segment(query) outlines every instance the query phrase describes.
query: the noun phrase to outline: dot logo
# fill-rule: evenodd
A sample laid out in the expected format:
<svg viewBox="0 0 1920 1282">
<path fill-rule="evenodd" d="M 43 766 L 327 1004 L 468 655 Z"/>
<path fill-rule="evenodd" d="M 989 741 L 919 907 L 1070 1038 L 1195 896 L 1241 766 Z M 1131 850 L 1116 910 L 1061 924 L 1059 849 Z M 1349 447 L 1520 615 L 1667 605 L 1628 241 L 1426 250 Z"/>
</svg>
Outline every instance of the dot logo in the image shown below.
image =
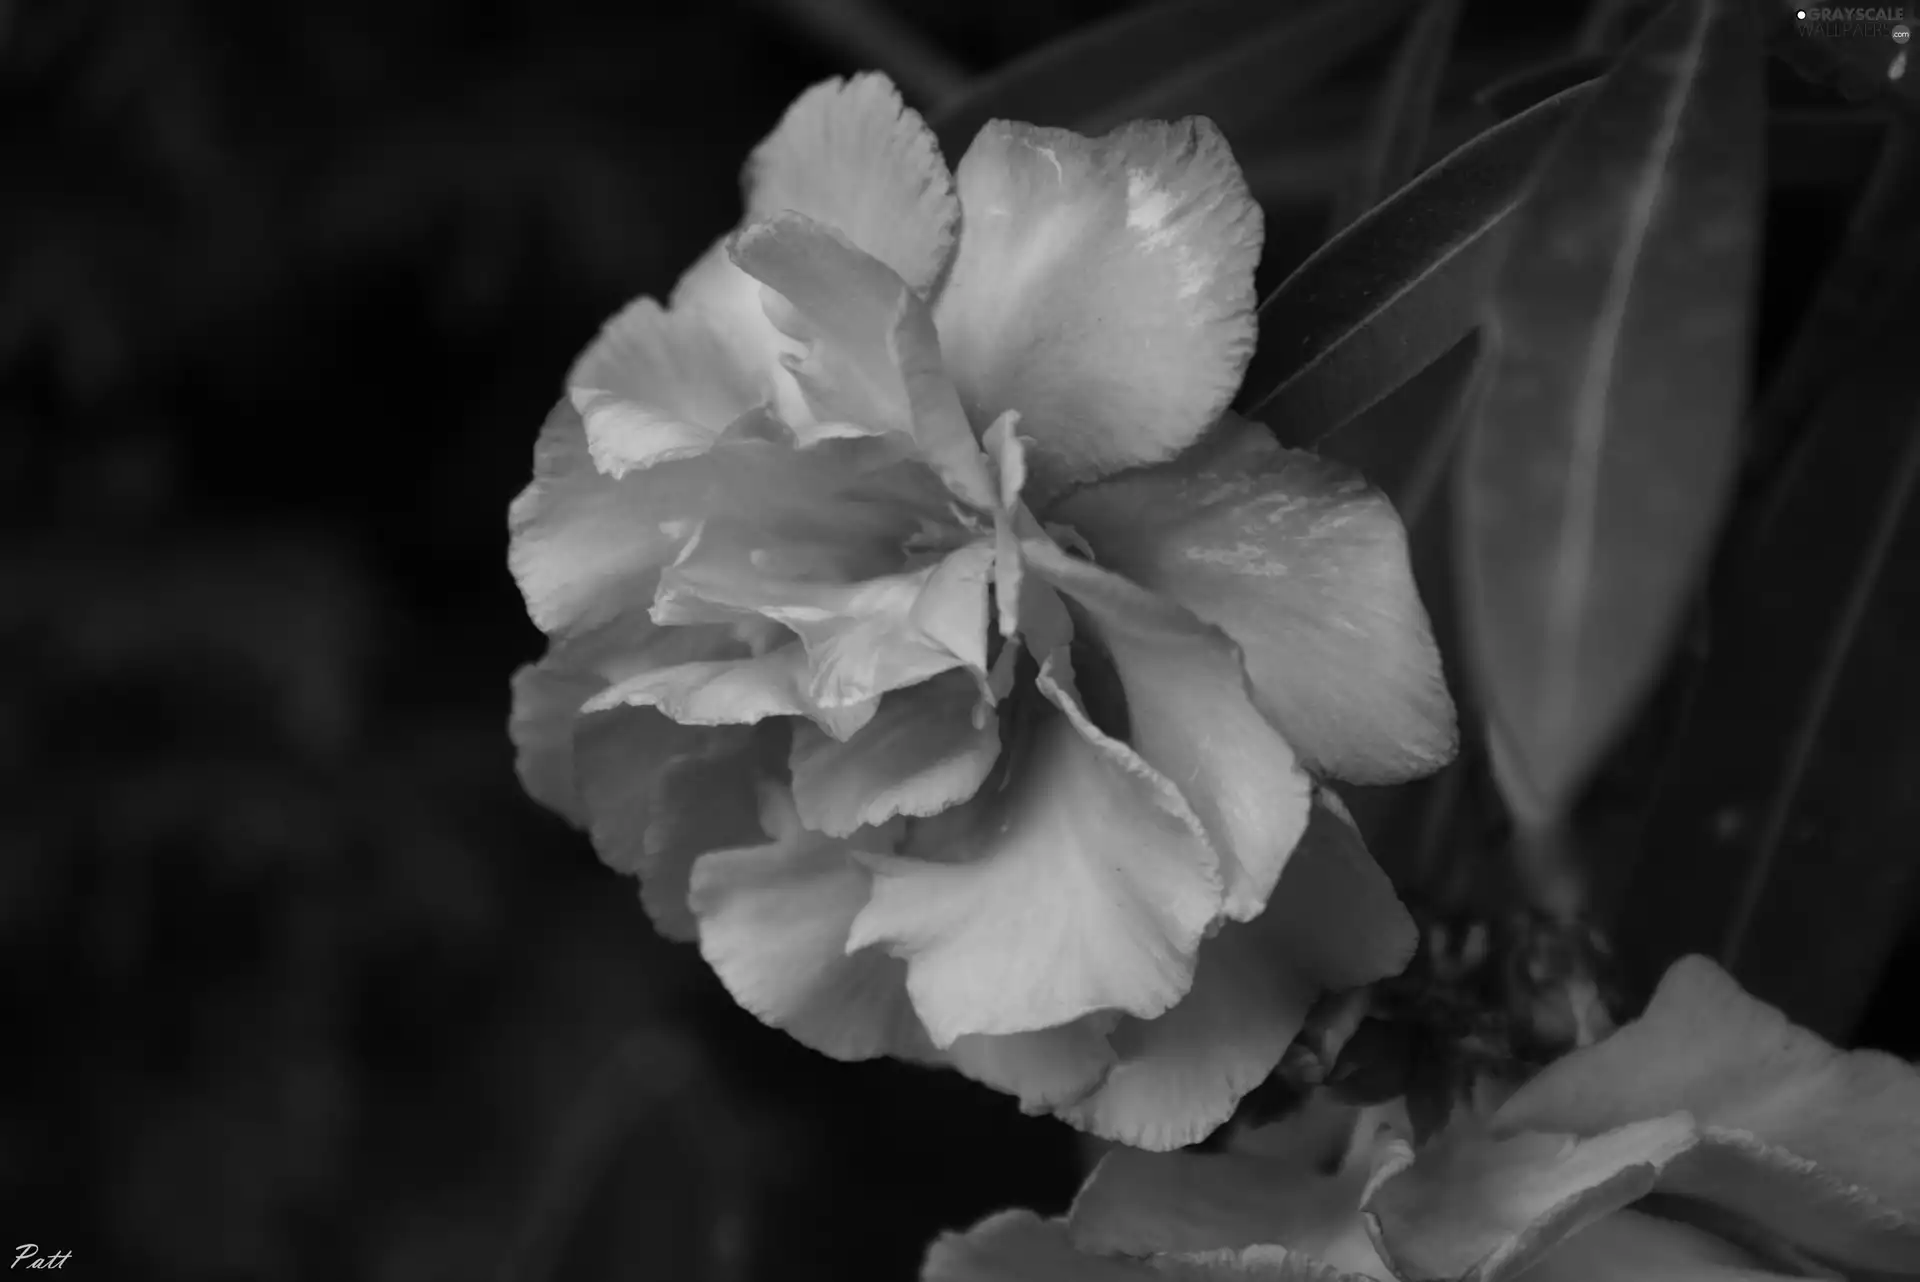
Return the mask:
<svg viewBox="0 0 1920 1282">
<path fill-rule="evenodd" d="M 1904 45 L 1910 40 L 1910 28 L 1904 23 L 1897 23 L 1891 30 L 1891 37 L 1895 43 Z"/>
</svg>

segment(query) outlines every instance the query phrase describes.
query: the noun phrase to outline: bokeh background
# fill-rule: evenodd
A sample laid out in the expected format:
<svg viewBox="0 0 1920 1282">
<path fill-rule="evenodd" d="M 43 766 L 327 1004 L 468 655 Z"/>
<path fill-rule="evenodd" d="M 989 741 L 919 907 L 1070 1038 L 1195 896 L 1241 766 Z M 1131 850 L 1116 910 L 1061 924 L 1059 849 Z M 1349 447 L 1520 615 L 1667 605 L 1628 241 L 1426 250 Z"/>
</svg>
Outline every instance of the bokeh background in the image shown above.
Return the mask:
<svg viewBox="0 0 1920 1282">
<path fill-rule="evenodd" d="M 906 1278 L 931 1235 L 1008 1204 L 1063 1208 L 1079 1171 L 1071 1133 L 959 1078 L 891 1064 L 833 1065 L 737 1011 L 692 951 L 654 938 L 627 883 L 517 788 L 505 729 L 508 673 L 541 649 L 504 567 L 505 505 L 526 480 L 533 436 L 571 361 L 605 316 L 637 293 L 658 294 L 738 216 L 740 162 L 797 92 L 819 78 L 882 62 L 922 101 L 1122 5 L 1121 1 L 559 0 L 347 0 L 274 6 L 246 0 L 0 0 L 0 503 L 0 884 L 0 1231 L 72 1255 L 71 1275 L 161 1282 L 271 1280 L 673 1279 Z"/>
</svg>

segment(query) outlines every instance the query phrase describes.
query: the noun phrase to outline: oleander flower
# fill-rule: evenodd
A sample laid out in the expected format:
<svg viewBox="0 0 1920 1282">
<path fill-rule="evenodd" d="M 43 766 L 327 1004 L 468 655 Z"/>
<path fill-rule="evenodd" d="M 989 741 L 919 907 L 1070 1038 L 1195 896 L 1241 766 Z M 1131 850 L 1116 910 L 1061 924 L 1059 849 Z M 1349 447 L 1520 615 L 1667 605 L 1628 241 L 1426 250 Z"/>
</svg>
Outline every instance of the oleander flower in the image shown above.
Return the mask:
<svg viewBox="0 0 1920 1282">
<path fill-rule="evenodd" d="M 1260 1133 L 1260 1151 L 1219 1154 L 1112 1151 L 1091 1174 L 1065 1218 L 1051 1220 L 1007 1210 L 933 1243 L 923 1271 L 924 1282 L 1110 1282 L 1179 1278 L 1200 1282 L 1506 1282 L 1749 1282 L 1835 1276 L 1920 1277 L 1920 1070 L 1875 1051 L 1841 1052 L 1746 993 L 1710 960 L 1691 956 L 1673 965 L 1640 1019 L 1553 1064 L 1488 1111 L 1463 1113 L 1417 1147 L 1400 1104 L 1346 1109 L 1318 1095 L 1286 1122 Z"/>
<path fill-rule="evenodd" d="M 1161 1148 L 1198 1140 L 1272 1069 L 1320 992 L 1366 984 L 1405 965 L 1413 927 L 1323 781 L 1399 781 L 1438 767 L 1454 749 L 1453 712 L 1392 507 L 1356 477 L 1225 413 L 1251 351 L 1261 219 L 1226 144 L 1205 120 L 1134 123 L 1098 139 L 1001 121 L 984 127 L 951 175 L 928 128 L 882 76 L 861 76 L 804 93 L 748 164 L 746 222 L 686 273 L 666 307 L 644 298 L 615 316 L 581 358 L 538 440 L 534 480 L 511 508 L 511 566 L 550 651 L 516 676 L 513 730 L 528 791 L 588 830 L 603 860 L 635 875 L 658 929 L 698 945 L 735 999 L 763 1020 L 840 1059 L 892 1055 L 950 1066 L 1104 1136 Z"/>
</svg>

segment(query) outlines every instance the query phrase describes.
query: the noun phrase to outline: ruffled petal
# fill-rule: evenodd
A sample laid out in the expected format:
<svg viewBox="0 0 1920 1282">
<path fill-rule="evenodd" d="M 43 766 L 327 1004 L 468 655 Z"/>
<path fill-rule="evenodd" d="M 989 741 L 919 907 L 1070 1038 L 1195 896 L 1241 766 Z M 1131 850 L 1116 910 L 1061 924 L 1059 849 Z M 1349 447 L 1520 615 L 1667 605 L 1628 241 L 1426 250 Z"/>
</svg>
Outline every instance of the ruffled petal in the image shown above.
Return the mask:
<svg viewBox="0 0 1920 1282">
<path fill-rule="evenodd" d="M 742 367 L 706 318 L 696 313 L 670 314 L 649 298 L 638 299 L 613 317 L 576 363 L 568 379 L 568 396 L 583 420 L 591 456 L 599 470 L 617 478 L 633 470 L 710 451 L 728 425 L 760 403 L 763 395 L 751 370 Z"/>
<path fill-rule="evenodd" d="M 811 717 L 824 733 L 840 740 L 851 736 L 875 715 L 877 700 L 823 708 L 807 695 L 811 674 L 805 647 L 792 642 L 753 657 L 691 662 L 644 672 L 609 686 L 584 704 L 582 711 L 591 713 L 619 706 L 654 707 L 680 724 L 705 726 L 753 724 L 775 716 Z"/>
<path fill-rule="evenodd" d="M 879 858 L 873 898 L 854 923 L 852 947 L 883 943 L 909 961 L 909 991 L 937 1046 L 970 1033 L 1005 1034 L 1053 1027 L 1108 1008 L 1150 1018 L 1172 1007 L 1192 982 L 1194 951 L 1219 914 L 1222 897 L 1217 860 L 1197 819 L 1172 786 L 1129 749 L 1097 731 L 1055 674 L 1067 674 L 1062 655 L 1043 665 L 1038 684 L 1059 711 L 1040 716 L 1004 787 L 969 804 L 954 826 L 961 830 L 934 858 Z"/>
<path fill-rule="evenodd" d="M 1373 1221 L 1376 1237 L 1396 1273 L 1409 1282 L 1503 1282 L 1527 1272 L 1568 1238 L 1652 1191 L 1662 1170 L 1693 1147 L 1698 1137 L 1691 1117 L 1679 1114 L 1635 1123 L 1582 1141 L 1570 1135 L 1529 1132 L 1495 1141 L 1476 1131 L 1453 1132 L 1424 1147 L 1417 1157 L 1405 1149 L 1399 1170 L 1383 1175 L 1367 1199 L 1365 1213 Z"/>
<path fill-rule="evenodd" d="M 802 344 L 803 354 L 785 360 L 816 420 L 825 423 L 843 422 L 907 437 L 956 495 L 984 511 L 995 505 L 984 461 L 957 394 L 944 369 L 940 346 L 926 302 L 890 266 L 862 251 L 830 227 L 795 214 L 782 214 L 750 225 L 736 237 L 731 250 L 736 264 L 785 300 L 770 312 L 779 326 Z"/>
<path fill-rule="evenodd" d="M 724 657 L 746 652 L 746 644 L 731 628 L 701 627 L 662 630 L 653 625 L 644 611 L 635 608 L 588 632 L 554 641 L 540 662 L 525 665 L 513 675 L 509 733 L 516 750 L 516 773 L 531 797 L 580 827 L 588 822 L 575 784 L 574 735 L 585 704 L 611 684 L 635 673 L 702 659 Z"/>
<path fill-rule="evenodd" d="M 844 742 L 813 726 L 796 727 L 791 759 L 793 795 L 801 821 L 810 829 L 832 836 L 844 836 L 863 826 L 882 824 L 897 816 L 929 816 L 966 800 L 978 790 L 999 754 L 998 720 L 991 716 L 976 716 L 982 709 L 979 684 L 964 673 L 952 672 L 884 696 L 872 721 Z"/>
<path fill-rule="evenodd" d="M 1058 1112 L 1078 1128 L 1143 1149 L 1162 1151 L 1198 1142 L 1230 1119 L 1241 1099 L 1270 1076 L 1324 991 L 1353 988 L 1395 974 L 1405 966 L 1417 944 L 1416 927 L 1332 798 L 1325 793 L 1266 910 L 1251 923 L 1230 923 L 1201 945 L 1192 988 L 1174 1009 L 1152 1020 L 1121 1019 L 1109 1040 L 1118 1061 L 1098 1089 Z"/>
<path fill-rule="evenodd" d="M 1404 530 L 1389 502 L 1346 468 L 1306 453 L 1281 448 L 1260 425 L 1237 422 L 1187 460 L 1091 487 L 1069 497 L 1048 515 L 1070 522 L 1089 542 L 1101 563 L 1174 600 L 1223 630 L 1241 646 L 1259 705 L 1311 769 L 1363 784 L 1397 782 L 1430 772 L 1449 760 L 1457 746 L 1454 712 L 1431 629 L 1411 575 Z"/>
<path fill-rule="evenodd" d="M 782 419 L 793 424 L 809 420 L 805 400 L 782 360 L 799 352 L 800 343 L 777 330 L 766 312 L 764 287 L 734 264 L 729 251 L 732 232 L 718 239 L 680 278 L 670 298 L 670 310 L 677 314 L 699 315 L 726 348 L 734 366 L 750 372 L 757 394 L 771 401 Z"/>
<path fill-rule="evenodd" d="M 680 624 L 758 616 L 790 628 L 804 644 L 809 666 L 804 697 L 822 709 L 847 709 L 959 667 L 985 679 L 993 543 L 985 540 L 959 548 L 917 569 L 849 583 L 784 578 L 760 571 L 758 549 L 721 540 L 709 541 L 702 535 L 662 577 L 651 615 L 657 623 Z"/>
<path fill-rule="evenodd" d="M 535 625 L 551 634 L 595 626 L 650 595 L 653 576 L 676 554 L 680 542 L 646 501 L 637 501 L 638 477 L 622 482 L 599 472 L 592 459 L 583 422 L 571 404 L 563 400 L 550 414 L 536 443 L 534 479 L 509 507 L 509 564 Z"/>
<path fill-rule="evenodd" d="M 1403 1133 L 1387 1110 L 1342 1106 L 1316 1094 L 1293 1117 L 1271 1129 L 1287 1132 L 1288 1146 L 1260 1157 L 1236 1154 L 1154 1153 L 1125 1148 L 1110 1150 L 1074 1201 L 1067 1220 L 1073 1242 L 1084 1251 L 1149 1257 L 1277 1246 L 1350 1275 L 1393 1280 L 1372 1244 L 1360 1214 L 1360 1197 L 1379 1154 Z"/>
<path fill-rule="evenodd" d="M 1766 1270 L 1738 1246 L 1695 1228 L 1625 1209 L 1608 1215 L 1567 1239 L 1525 1274 L 1526 1282 L 1784 1282 L 1791 1276 Z"/>
<path fill-rule="evenodd" d="M 1224 409 L 1237 390 L 1254 342 L 1254 275 L 1262 240 L 1262 219 L 1225 141 L 1210 122 L 1196 118 L 1173 123 L 1136 121 L 1096 140 L 1062 130 L 995 121 L 982 128 L 957 169 L 964 222 L 959 249 L 935 313 L 947 366 L 977 424 L 1016 408 L 1035 443 L 1035 470 L 1051 487 L 1169 458 L 1193 441 Z"/>
<path fill-rule="evenodd" d="M 1707 1140 L 1698 1154 L 1677 1165 L 1662 1186 L 1716 1203 L 1758 1219 L 1788 1241 L 1846 1264 L 1900 1272 L 1920 1272 L 1920 1104 L 1920 1069 L 1875 1051 L 1841 1052 L 1746 993 L 1720 968 L 1703 957 L 1687 957 L 1670 968 L 1644 1014 L 1604 1040 L 1559 1060 L 1518 1091 L 1493 1118 L 1501 1133 L 1539 1128 L 1594 1135 L 1640 1118 L 1685 1110 L 1701 1121 Z"/>
<path fill-rule="evenodd" d="M 1284 739 L 1254 706 L 1238 648 L 1220 632 L 1171 601 L 1042 542 L 1028 542 L 1022 550 L 1033 569 L 1075 604 L 1114 664 L 1126 697 L 1130 744 L 1147 764 L 1174 781 L 1200 817 L 1222 858 L 1228 916 L 1242 922 L 1258 916 L 1307 825 L 1311 804 L 1311 783 Z"/>
<path fill-rule="evenodd" d="M 960 209 L 947 166 L 934 136 L 920 115 L 907 107 L 889 78 L 875 72 L 831 80 L 812 86 L 795 101 L 773 133 L 755 151 L 745 172 L 750 219 L 791 210 L 832 227 L 924 294 L 935 285 L 951 252 Z"/>
<path fill-rule="evenodd" d="M 845 1061 L 885 1055 L 924 1059 L 933 1053 L 906 996 L 904 963 L 875 949 L 847 952 L 848 927 L 868 896 L 871 880 L 845 840 L 825 837 L 802 828 L 785 788 L 763 788 L 761 823 L 772 840 L 764 844 L 705 853 L 691 867 L 689 904 L 697 920 L 701 951 L 740 1006 L 816 1050 Z"/>
<path fill-rule="evenodd" d="M 685 942 L 698 934 L 686 899 L 693 860 L 711 850 L 762 844 L 767 838 L 759 819 L 761 785 L 773 744 L 784 749 L 785 736 L 775 722 L 766 727 L 684 727 L 650 708 L 621 708 L 581 718 L 574 740 L 576 783 L 596 853 L 611 867 L 639 878 L 642 902 L 660 933 Z"/>
</svg>

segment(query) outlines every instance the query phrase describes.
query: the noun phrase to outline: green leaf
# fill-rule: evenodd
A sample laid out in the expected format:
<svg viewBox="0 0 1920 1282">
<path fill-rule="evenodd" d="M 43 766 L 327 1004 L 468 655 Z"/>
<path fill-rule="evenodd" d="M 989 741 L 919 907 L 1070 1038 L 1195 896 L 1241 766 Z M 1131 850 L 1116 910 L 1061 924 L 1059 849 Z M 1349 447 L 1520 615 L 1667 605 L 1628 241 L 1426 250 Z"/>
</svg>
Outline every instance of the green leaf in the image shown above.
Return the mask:
<svg viewBox="0 0 1920 1282">
<path fill-rule="evenodd" d="M 950 159 L 962 154 L 979 128 L 992 118 L 1005 118 L 1099 134 L 1129 119 L 1207 115 L 1235 145 L 1264 118 L 1280 113 L 1297 92 L 1309 86 L 1386 29 L 1408 0 L 1319 0 L 1315 3 L 1262 0 L 1178 0 L 1126 12 L 1020 59 L 933 115 L 930 121 Z"/>
<path fill-rule="evenodd" d="M 1356 168 L 1335 206 L 1331 225 L 1336 231 L 1348 225 L 1378 203 L 1383 196 L 1400 188 L 1419 171 L 1463 0 L 1431 0 L 1406 28 L 1392 65 L 1375 104 L 1374 113 Z"/>
<path fill-rule="evenodd" d="M 1746 0 L 1678 0 L 1646 27 L 1562 138 L 1516 220 L 1492 304 L 1496 361 L 1480 419 L 1467 434 L 1456 478 L 1456 545 L 1469 656 L 1484 702 L 1497 774 L 1517 822 L 1535 831 L 1553 827 L 1652 679 L 1709 552 L 1733 473 L 1746 369 L 1762 141 L 1760 53 Z"/>
<path fill-rule="evenodd" d="M 1590 90 L 1578 87 L 1474 138 L 1321 248 L 1285 280 L 1260 306 L 1260 345 L 1244 386 L 1245 414 L 1265 420 L 1287 441 L 1311 448 L 1413 377 L 1477 326 L 1499 260 L 1501 227 L 1519 204 L 1539 161 Z"/>
</svg>

